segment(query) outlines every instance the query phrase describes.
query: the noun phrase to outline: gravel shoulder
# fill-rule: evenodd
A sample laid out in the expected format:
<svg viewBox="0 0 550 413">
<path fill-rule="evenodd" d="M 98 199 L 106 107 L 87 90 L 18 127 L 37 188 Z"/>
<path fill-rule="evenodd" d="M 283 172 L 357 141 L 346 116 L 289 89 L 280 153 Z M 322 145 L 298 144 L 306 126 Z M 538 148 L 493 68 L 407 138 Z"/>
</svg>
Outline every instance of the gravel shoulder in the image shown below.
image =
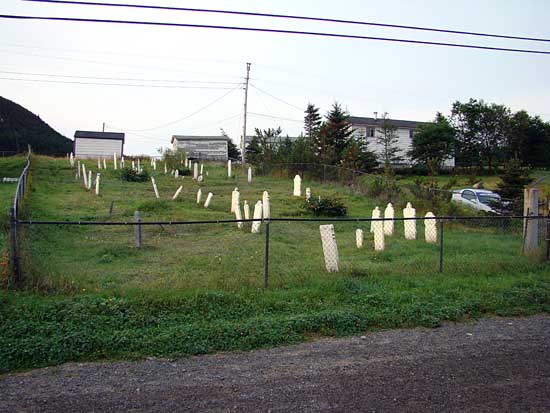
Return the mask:
<svg viewBox="0 0 550 413">
<path fill-rule="evenodd" d="M 538 315 L 533 317 L 504 319 L 500 318 L 486 319 L 470 324 L 448 324 L 436 329 L 393 330 L 369 334 L 363 337 L 339 339 L 325 339 L 299 345 L 241 353 L 219 354 L 174 360 L 152 359 L 135 362 L 73 363 L 59 366 L 0 376 L 0 411 L 159 411 L 427 411 L 550 411 L 550 315 Z"/>
</svg>

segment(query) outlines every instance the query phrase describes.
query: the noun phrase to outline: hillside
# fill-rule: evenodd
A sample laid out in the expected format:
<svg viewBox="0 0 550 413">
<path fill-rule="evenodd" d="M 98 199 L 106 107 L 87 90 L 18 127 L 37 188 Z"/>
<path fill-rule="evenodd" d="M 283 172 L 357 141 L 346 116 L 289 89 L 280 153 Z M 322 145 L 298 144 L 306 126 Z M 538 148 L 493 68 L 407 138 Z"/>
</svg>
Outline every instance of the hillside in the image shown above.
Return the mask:
<svg viewBox="0 0 550 413">
<path fill-rule="evenodd" d="M 71 151 L 72 151 L 72 141 L 57 132 L 36 115 L 18 104 L 0 96 L 0 150 L 21 152 L 26 150 L 27 144 L 30 144 L 34 152 L 45 155 L 62 156 Z"/>
</svg>

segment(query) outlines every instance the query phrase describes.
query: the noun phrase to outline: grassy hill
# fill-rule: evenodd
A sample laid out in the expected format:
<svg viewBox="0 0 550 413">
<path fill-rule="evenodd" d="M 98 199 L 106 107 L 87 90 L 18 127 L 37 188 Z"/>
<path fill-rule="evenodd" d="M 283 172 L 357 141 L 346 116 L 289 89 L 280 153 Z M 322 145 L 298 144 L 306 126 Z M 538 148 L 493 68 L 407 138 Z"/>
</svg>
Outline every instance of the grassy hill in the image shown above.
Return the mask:
<svg viewBox="0 0 550 413">
<path fill-rule="evenodd" d="M 38 116 L 18 104 L 0 96 L 0 151 L 8 151 L 23 152 L 27 150 L 27 146 L 29 143 L 35 153 L 54 156 L 62 156 L 72 151 L 72 141 L 58 133 L 53 129 Z"/>
<path fill-rule="evenodd" d="M 27 291 L 0 291 L 0 371 L 48 365 L 74 360 L 181 356 L 219 351 L 243 350 L 308 340 L 313 337 L 358 334 L 376 329 L 417 326 L 434 327 L 447 320 L 458 320 L 490 314 L 519 315 L 550 310 L 550 267 L 521 254 L 521 231 L 477 225 L 449 224 L 445 232 L 445 272 L 438 273 L 438 246 L 423 242 L 423 225 L 418 222 L 418 240 L 404 241 L 402 225 L 396 225 L 396 234 L 386 239 L 386 251 L 373 252 L 369 224 L 334 222 L 341 263 L 341 272 L 329 274 L 324 269 L 318 223 L 272 222 L 270 241 L 270 288 L 263 291 L 265 224 L 261 234 L 250 234 L 250 224 L 240 231 L 235 224 L 144 227 L 142 249 L 133 248 L 133 226 L 37 226 L 24 229 L 23 249 Z M 235 186 L 252 207 L 266 189 L 270 191 L 272 217 L 302 216 L 302 199 L 292 197 L 292 180 L 285 177 L 255 177 L 251 185 L 240 170 L 229 180 L 222 166 L 205 165 L 209 175 L 202 183 L 153 172 L 162 199 L 156 200 L 151 183 L 124 183 L 113 169 L 102 170 L 101 196 L 85 190 L 66 160 L 34 156 L 32 189 L 26 205 L 30 220 L 61 220 L 132 221 L 134 210 L 141 210 L 143 220 L 208 220 L 231 219 L 230 194 Z M 367 217 L 378 200 L 359 195 L 342 186 L 305 181 L 302 187 L 310 186 L 315 195 L 325 196 L 338 194 L 348 206 L 350 217 Z M 197 188 L 214 193 L 211 209 L 195 204 Z M 355 228 L 365 229 L 365 249 L 355 247 Z M 179 185 L 185 187 L 177 201 L 170 200 Z M 86 166 L 96 172 L 96 162 L 86 161 Z M 396 201 L 397 212 L 407 200 Z M 113 215 L 109 218 L 109 206 L 114 201 Z"/>
</svg>

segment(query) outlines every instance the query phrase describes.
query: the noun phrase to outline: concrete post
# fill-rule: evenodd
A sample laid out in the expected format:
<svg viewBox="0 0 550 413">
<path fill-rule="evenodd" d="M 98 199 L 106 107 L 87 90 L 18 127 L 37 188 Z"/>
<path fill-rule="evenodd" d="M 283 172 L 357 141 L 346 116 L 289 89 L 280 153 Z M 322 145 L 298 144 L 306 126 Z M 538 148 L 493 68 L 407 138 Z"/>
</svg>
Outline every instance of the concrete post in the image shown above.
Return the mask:
<svg viewBox="0 0 550 413">
<path fill-rule="evenodd" d="M 339 272 L 339 257 L 337 245 L 335 237 L 334 227 L 331 223 L 330 225 L 320 225 L 320 231 L 323 251 L 326 269 L 329 272 Z"/>
<path fill-rule="evenodd" d="M 527 253 L 535 252 L 538 248 L 539 242 L 539 219 L 528 219 L 524 224 L 524 251 Z M 529 217 L 537 217 L 539 210 L 539 191 L 535 188 L 526 188 L 524 191 L 524 216 L 527 216 L 527 211 L 529 211 Z"/>
<path fill-rule="evenodd" d="M 363 248 L 364 240 L 364 234 L 362 229 L 356 229 L 356 244 L 358 249 L 359 249 Z"/>
</svg>

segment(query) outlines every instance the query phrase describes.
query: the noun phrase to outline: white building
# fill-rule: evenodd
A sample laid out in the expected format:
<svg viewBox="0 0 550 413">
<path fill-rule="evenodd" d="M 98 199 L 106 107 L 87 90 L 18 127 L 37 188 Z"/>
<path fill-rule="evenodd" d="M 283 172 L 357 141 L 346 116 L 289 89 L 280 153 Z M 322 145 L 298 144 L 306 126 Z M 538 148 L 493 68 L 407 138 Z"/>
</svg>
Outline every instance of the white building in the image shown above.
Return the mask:
<svg viewBox="0 0 550 413">
<path fill-rule="evenodd" d="M 369 150 L 374 151 L 380 157 L 383 151 L 383 146 L 378 143 L 378 139 L 382 134 L 382 127 L 384 120 L 379 118 L 359 117 L 351 116 L 349 119 L 355 137 L 359 139 L 367 139 Z M 419 124 L 424 123 L 414 121 L 391 119 L 387 119 L 389 123 L 397 128 L 396 132 L 397 138 L 397 146 L 400 150 L 399 155 L 403 160 L 400 166 L 410 166 L 412 162 L 407 153 L 411 148 L 413 135 Z M 455 160 L 452 158 L 447 160 L 443 163 L 443 167 L 452 168 L 455 166 Z"/>
<path fill-rule="evenodd" d="M 115 152 L 119 158 L 123 155 L 123 151 L 125 135 L 124 133 L 105 132 L 85 131 L 76 131 L 74 137 L 74 146 L 73 151 L 76 158 L 91 158 L 112 157 Z"/>
<path fill-rule="evenodd" d="M 229 138 L 225 136 L 190 136 L 174 135 L 172 138 L 173 151 L 184 150 L 188 158 L 195 159 L 205 160 L 224 161 L 228 161 L 228 144 Z"/>
</svg>

